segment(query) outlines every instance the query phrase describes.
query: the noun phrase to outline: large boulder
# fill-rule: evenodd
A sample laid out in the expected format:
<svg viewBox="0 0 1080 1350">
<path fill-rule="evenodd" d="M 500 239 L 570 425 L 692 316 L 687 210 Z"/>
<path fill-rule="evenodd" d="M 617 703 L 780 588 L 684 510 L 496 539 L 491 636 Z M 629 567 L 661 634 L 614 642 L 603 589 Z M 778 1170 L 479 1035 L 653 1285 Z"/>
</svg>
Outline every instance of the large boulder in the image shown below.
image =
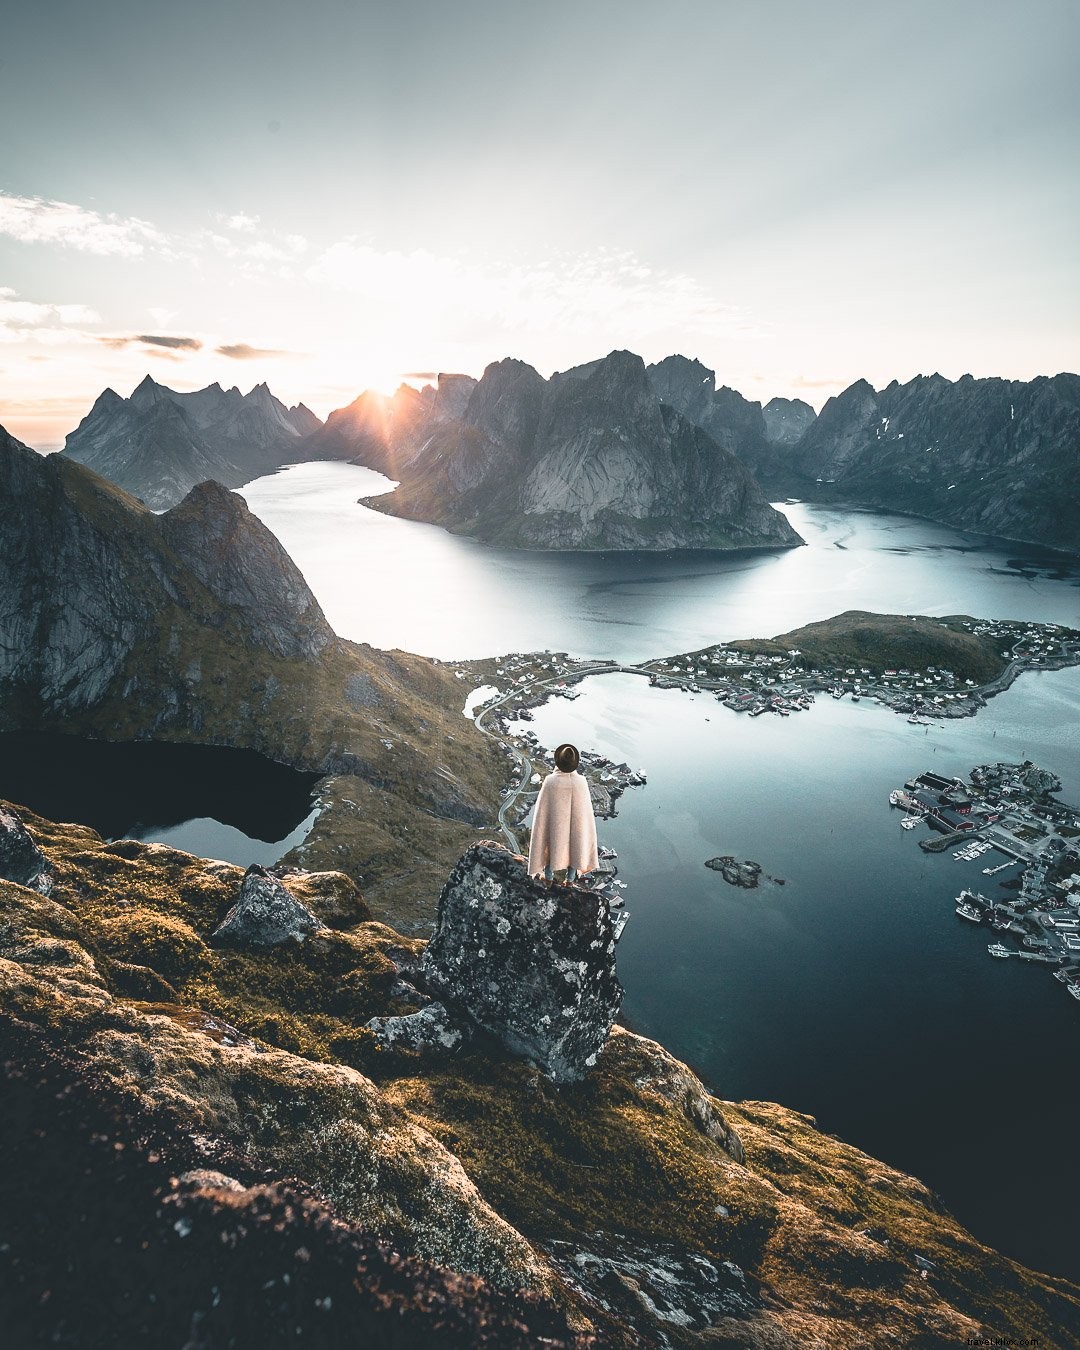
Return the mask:
<svg viewBox="0 0 1080 1350">
<path fill-rule="evenodd" d="M 300 940 L 324 927 L 311 910 L 291 893 L 280 880 L 260 865 L 252 864 L 243 877 L 236 900 L 212 935 L 213 943 L 247 948 L 270 948 L 291 940 Z"/>
<path fill-rule="evenodd" d="M 0 805 L 0 878 L 29 888 L 45 896 L 51 893 L 54 876 L 52 867 L 17 813 L 9 807 Z"/>
<path fill-rule="evenodd" d="M 558 1083 L 583 1079 L 603 1047 L 618 1012 L 623 992 L 616 975 L 614 930 L 606 899 L 581 886 L 550 888 L 529 878 L 522 858 L 486 840 L 470 847 L 455 865 L 440 895 L 434 932 L 424 957 L 423 973 L 428 987 L 453 1013 L 489 1033 L 512 1052 L 533 1060 Z"/>
</svg>

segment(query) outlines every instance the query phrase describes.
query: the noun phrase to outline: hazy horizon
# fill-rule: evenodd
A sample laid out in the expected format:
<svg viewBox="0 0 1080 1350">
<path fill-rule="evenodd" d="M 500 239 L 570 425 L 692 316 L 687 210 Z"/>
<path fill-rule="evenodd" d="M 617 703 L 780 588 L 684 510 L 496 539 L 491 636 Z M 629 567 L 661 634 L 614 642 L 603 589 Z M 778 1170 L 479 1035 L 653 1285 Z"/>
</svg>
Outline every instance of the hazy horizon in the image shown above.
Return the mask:
<svg viewBox="0 0 1080 1350">
<path fill-rule="evenodd" d="M 467 0 L 451 12 L 427 0 L 342 7 L 320 0 L 302 13 L 280 2 L 219 8 L 203 0 L 147 19 L 135 0 L 107 0 L 92 9 L 61 0 L 9 16 L 0 91 L 7 143 L 0 180 L 0 425 L 39 449 L 57 447 L 107 386 L 126 396 L 146 373 L 177 390 L 265 383 L 288 405 L 302 400 L 322 417 L 370 386 L 389 393 L 404 377 L 441 370 L 480 375 L 487 363 L 512 354 L 548 374 L 626 347 L 652 362 L 676 351 L 700 359 L 746 398 L 799 397 L 816 407 L 860 377 L 877 386 L 934 372 L 1025 379 L 1080 368 L 1080 262 L 1076 252 L 1079 8 L 1062 0 L 870 7 L 845 0 L 743 4 L 677 0 L 665 7 L 557 0 L 543 9 Z"/>
</svg>

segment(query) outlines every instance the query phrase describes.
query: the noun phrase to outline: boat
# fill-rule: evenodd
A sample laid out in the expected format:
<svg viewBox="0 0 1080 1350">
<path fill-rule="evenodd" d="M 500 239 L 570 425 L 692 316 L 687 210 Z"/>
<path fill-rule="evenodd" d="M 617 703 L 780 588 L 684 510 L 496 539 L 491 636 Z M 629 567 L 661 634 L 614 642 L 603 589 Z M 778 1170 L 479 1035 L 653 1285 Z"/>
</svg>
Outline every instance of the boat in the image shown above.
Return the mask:
<svg viewBox="0 0 1080 1350">
<path fill-rule="evenodd" d="M 1080 983 L 1075 983 L 1068 986 L 1069 992 L 1076 999 L 1080 1000 Z"/>
<path fill-rule="evenodd" d="M 999 958 L 1005 958 L 1012 955 L 1011 951 L 1001 943 L 997 942 L 988 945 L 987 949 L 990 955 Z"/>
<path fill-rule="evenodd" d="M 907 816 L 901 821 L 901 828 L 908 830 L 914 829 L 923 817 Z"/>
<path fill-rule="evenodd" d="M 979 909 L 969 902 L 962 901 L 956 905 L 955 910 L 956 914 L 963 918 L 976 923 L 981 923 L 983 915 Z"/>
</svg>

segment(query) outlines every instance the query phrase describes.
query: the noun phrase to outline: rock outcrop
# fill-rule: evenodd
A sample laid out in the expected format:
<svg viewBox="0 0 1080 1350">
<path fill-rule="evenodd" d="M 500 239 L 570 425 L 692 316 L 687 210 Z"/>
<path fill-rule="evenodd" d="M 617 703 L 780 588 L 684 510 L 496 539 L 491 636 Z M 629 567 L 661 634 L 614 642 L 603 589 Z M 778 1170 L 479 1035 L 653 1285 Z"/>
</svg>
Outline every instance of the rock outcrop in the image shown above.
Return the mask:
<svg viewBox="0 0 1080 1350">
<path fill-rule="evenodd" d="M 13 882 L 47 896 L 51 893 L 54 878 L 52 868 L 16 811 L 0 804 L 0 879 Z"/>
<path fill-rule="evenodd" d="M 1080 516 L 1074 506 L 1080 494 L 1080 376 L 1068 373 L 1026 381 L 964 377 L 954 382 L 935 374 L 876 391 L 863 379 L 826 403 L 819 417 L 788 453 L 784 490 L 821 500 L 843 500 L 922 516 L 976 532 L 1012 538 L 1080 552 Z"/>
<path fill-rule="evenodd" d="M 491 364 L 471 395 L 463 415 L 436 428 L 408 462 L 398 466 L 399 488 L 365 503 L 384 512 L 428 521 L 508 547 L 571 550 L 700 548 L 704 549 L 785 548 L 802 542 L 783 516 L 769 505 L 746 465 L 670 404 L 660 399 L 642 360 L 630 352 L 617 351 L 602 359 L 553 376 L 548 382 L 524 362 L 508 360 Z"/>
<path fill-rule="evenodd" d="M 284 886 L 283 882 L 259 864 L 251 864 L 243 877 L 236 900 L 213 933 L 213 941 L 217 944 L 259 949 L 277 946 L 289 941 L 302 941 L 323 926 L 315 915 Z"/>
<path fill-rule="evenodd" d="M 511 1052 L 533 1060 L 558 1083 L 584 1078 L 603 1048 L 621 1004 L 622 990 L 616 975 L 614 931 L 606 900 L 582 886 L 550 887 L 530 879 L 520 858 L 498 845 L 485 842 L 471 846 L 454 867 L 440 896 L 434 931 L 422 964 L 426 984 L 454 1013 L 493 1036 Z"/>
<path fill-rule="evenodd" d="M 180 393 L 158 384 L 148 374 L 127 400 L 107 388 L 77 428 L 67 437 L 63 453 L 95 470 L 157 510 L 178 504 L 195 484 L 211 479 L 235 487 L 291 461 L 301 441 L 323 425 L 302 403 L 290 409 L 277 400 L 263 382 L 244 395 L 235 387 L 225 391 L 216 383 L 193 393 Z"/>
</svg>

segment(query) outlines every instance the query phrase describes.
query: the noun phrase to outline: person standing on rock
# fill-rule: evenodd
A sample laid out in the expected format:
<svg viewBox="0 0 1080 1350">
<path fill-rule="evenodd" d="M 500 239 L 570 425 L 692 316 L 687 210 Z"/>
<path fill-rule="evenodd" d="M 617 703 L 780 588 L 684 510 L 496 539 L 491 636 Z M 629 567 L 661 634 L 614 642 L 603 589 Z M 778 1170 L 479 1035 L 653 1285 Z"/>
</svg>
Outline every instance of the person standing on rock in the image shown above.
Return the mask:
<svg viewBox="0 0 1080 1350">
<path fill-rule="evenodd" d="M 577 771 L 581 756 L 573 745 L 564 742 L 554 752 L 555 769 L 542 783 L 535 807 L 528 862 L 529 876 L 538 876 L 542 871 L 546 881 L 552 882 L 554 872 L 565 870 L 567 885 L 583 874 L 596 870 L 598 863 L 596 827 L 588 781 Z"/>
</svg>

